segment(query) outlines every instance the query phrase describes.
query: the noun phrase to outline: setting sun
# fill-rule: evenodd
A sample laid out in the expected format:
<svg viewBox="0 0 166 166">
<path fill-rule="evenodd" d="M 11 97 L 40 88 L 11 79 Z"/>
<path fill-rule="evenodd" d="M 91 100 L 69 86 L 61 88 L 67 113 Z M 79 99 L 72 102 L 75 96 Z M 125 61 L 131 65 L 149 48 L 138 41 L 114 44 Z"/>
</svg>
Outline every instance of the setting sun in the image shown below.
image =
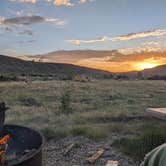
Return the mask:
<svg viewBox="0 0 166 166">
<path fill-rule="evenodd" d="M 153 68 L 159 65 L 159 64 L 147 62 L 143 62 L 136 64 L 136 69 L 138 70 L 142 70 L 150 68 Z"/>
</svg>

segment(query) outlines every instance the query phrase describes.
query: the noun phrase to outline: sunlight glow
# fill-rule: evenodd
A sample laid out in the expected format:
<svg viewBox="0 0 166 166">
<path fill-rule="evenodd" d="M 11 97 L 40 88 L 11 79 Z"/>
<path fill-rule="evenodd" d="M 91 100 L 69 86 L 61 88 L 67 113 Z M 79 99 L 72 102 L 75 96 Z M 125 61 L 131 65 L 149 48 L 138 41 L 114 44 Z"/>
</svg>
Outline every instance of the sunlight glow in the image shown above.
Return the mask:
<svg viewBox="0 0 166 166">
<path fill-rule="evenodd" d="M 142 70 L 150 68 L 153 68 L 159 65 L 159 64 L 148 62 L 143 62 L 136 64 L 136 69 L 138 70 Z"/>
</svg>

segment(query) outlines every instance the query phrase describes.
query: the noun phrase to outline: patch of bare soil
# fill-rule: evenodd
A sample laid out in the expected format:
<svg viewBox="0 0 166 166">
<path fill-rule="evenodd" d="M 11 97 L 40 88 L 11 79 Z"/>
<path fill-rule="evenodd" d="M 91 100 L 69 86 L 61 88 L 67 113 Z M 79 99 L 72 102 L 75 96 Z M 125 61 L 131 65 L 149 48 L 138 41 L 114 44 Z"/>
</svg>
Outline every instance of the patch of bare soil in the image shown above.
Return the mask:
<svg viewBox="0 0 166 166">
<path fill-rule="evenodd" d="M 113 139 L 112 137 L 102 141 L 94 141 L 89 139 L 82 136 L 78 136 L 76 137 L 68 137 L 57 141 L 53 140 L 47 142 L 44 148 L 44 166 L 93 166 L 91 165 L 98 166 L 105 166 L 107 161 L 110 160 L 116 160 L 119 162 L 119 166 L 138 166 L 138 163 L 137 163 L 130 158 L 121 153 L 114 148 L 111 144 Z M 104 149 L 104 153 L 93 163 L 89 163 L 89 161 L 87 161 L 88 158 L 94 156 L 100 149 Z"/>
</svg>

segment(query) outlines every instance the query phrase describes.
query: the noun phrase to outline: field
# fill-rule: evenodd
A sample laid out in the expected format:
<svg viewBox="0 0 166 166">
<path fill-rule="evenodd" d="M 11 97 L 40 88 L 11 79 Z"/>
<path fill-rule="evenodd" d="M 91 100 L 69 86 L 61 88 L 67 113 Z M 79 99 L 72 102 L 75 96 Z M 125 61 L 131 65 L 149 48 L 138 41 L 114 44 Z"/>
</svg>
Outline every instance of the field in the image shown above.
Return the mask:
<svg viewBox="0 0 166 166">
<path fill-rule="evenodd" d="M 164 121 L 158 120 L 147 116 L 144 111 L 146 107 L 166 107 L 166 82 L 162 81 L 132 80 L 133 81 L 107 80 L 95 80 L 90 82 L 62 81 L 55 80 L 53 81 L 34 81 L 26 83 L 24 82 L 0 82 L 0 101 L 5 101 L 10 108 L 7 112 L 6 123 L 11 123 L 29 126 L 41 131 L 46 137 L 48 146 L 52 145 L 52 140 L 56 141 L 77 137 L 82 139 L 82 137 L 101 145 L 108 141 L 112 142 L 123 137 L 132 139 L 140 136 L 147 131 L 151 131 L 151 129 L 155 129 L 157 131 L 166 132 L 166 125 Z M 114 149 L 124 152 L 124 148 L 118 146 Z M 135 157 L 131 155 L 135 161 Z"/>
</svg>

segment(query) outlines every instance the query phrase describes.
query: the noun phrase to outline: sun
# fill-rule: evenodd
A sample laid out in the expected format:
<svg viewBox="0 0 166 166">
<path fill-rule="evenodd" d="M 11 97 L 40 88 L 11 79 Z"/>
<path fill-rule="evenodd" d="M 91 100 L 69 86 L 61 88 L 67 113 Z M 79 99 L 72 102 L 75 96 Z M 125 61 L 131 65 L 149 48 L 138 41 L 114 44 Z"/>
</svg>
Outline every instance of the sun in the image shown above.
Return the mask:
<svg viewBox="0 0 166 166">
<path fill-rule="evenodd" d="M 138 70 L 142 70 L 150 68 L 153 68 L 159 65 L 155 63 L 145 62 L 140 62 L 142 63 L 137 63 L 136 66 L 137 71 Z"/>
</svg>

